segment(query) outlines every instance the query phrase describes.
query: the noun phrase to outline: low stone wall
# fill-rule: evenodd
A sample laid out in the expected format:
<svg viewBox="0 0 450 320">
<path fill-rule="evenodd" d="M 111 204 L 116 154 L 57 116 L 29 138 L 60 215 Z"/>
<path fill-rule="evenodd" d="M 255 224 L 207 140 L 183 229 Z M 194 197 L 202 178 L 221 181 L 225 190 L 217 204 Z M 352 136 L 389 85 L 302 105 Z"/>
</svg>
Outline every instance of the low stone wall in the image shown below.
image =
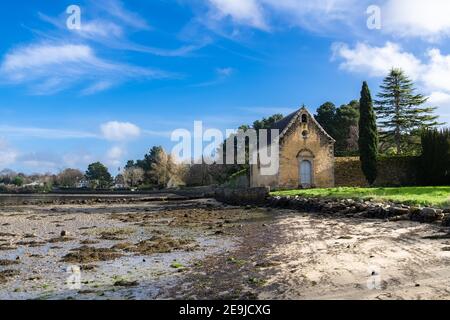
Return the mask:
<svg viewBox="0 0 450 320">
<path fill-rule="evenodd" d="M 416 157 L 389 157 L 379 159 L 378 164 L 378 176 L 375 182 L 375 186 L 402 186 L 415 185 L 417 181 L 415 174 L 416 171 L 415 166 Z M 336 157 L 335 168 L 335 183 L 336 187 L 366 187 L 368 184 L 361 169 L 361 164 L 358 157 Z"/>
<path fill-rule="evenodd" d="M 236 205 L 265 205 L 267 200 L 269 196 L 270 189 L 265 187 L 258 187 L 256 188 L 235 188 L 237 189 L 229 188 L 218 188 L 215 193 L 215 199 L 219 201 L 227 204 Z"/>
<path fill-rule="evenodd" d="M 326 214 L 339 215 L 347 217 L 364 218 L 387 219 L 392 221 L 407 220 L 422 222 L 439 222 L 444 226 L 450 226 L 450 209 L 445 210 L 432 208 L 422 208 L 390 203 L 377 203 L 369 201 L 346 199 L 340 200 L 334 199 L 291 197 L 278 197 L 269 197 L 266 205 L 272 207 L 296 210 L 302 212 L 313 212 Z"/>
</svg>

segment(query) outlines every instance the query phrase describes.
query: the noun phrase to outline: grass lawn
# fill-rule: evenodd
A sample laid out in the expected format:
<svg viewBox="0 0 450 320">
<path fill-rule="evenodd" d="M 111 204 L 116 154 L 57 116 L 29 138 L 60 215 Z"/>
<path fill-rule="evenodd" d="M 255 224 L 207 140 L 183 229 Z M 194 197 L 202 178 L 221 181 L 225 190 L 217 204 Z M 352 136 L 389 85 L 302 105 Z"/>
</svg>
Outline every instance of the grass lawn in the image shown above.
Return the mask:
<svg viewBox="0 0 450 320">
<path fill-rule="evenodd" d="M 345 187 L 325 189 L 315 189 L 293 190 L 272 192 L 271 195 L 276 196 L 294 196 L 296 195 L 308 197 L 316 197 L 354 199 L 369 199 L 391 201 L 411 205 L 432 206 L 444 208 L 450 208 L 450 186 L 444 187 L 410 187 L 388 188 L 357 188 Z"/>
</svg>

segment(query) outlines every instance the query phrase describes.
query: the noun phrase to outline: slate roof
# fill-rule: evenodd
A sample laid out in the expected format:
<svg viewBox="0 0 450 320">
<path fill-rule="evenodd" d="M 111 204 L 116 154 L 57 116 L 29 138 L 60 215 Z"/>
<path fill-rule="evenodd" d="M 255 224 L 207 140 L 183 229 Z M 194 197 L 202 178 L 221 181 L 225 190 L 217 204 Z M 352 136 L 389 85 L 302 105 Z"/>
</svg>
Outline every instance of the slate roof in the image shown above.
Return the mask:
<svg viewBox="0 0 450 320">
<path fill-rule="evenodd" d="M 278 129 L 280 133 L 280 139 L 282 139 L 290 127 L 294 124 L 296 119 L 299 117 L 301 113 L 306 112 L 309 116 L 310 118 L 324 135 L 333 142 L 335 142 L 335 138 L 334 140 L 323 128 L 309 112 L 305 107 L 302 107 L 302 108 L 290 114 L 284 118 L 274 123 L 271 127 L 271 129 Z"/>
</svg>

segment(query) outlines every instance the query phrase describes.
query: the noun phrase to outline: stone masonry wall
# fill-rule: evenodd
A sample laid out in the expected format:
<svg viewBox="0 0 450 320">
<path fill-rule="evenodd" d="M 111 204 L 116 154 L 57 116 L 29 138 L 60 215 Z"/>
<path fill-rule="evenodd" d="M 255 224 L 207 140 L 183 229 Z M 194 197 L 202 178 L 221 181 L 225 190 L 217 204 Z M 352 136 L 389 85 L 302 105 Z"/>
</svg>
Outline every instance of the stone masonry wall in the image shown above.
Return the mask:
<svg viewBox="0 0 450 320">
<path fill-rule="evenodd" d="M 378 163 L 378 177 L 375 182 L 375 186 L 401 186 L 416 185 L 415 169 L 414 164 L 416 158 L 412 157 L 391 157 L 389 158 L 381 158 Z M 335 166 L 335 181 L 336 187 L 363 187 L 368 186 L 368 184 L 361 169 L 360 161 L 358 157 L 336 157 Z"/>
</svg>

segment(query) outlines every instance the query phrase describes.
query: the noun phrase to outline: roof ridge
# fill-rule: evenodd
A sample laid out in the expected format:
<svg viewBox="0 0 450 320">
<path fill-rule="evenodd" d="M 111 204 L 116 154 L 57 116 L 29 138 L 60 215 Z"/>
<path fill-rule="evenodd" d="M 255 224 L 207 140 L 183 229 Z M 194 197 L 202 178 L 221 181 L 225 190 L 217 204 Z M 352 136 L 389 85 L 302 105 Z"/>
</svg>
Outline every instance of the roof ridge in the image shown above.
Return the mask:
<svg viewBox="0 0 450 320">
<path fill-rule="evenodd" d="M 304 111 L 307 113 L 319 129 L 325 136 L 333 142 L 337 141 L 327 133 L 325 129 L 321 126 L 315 118 L 304 105 L 301 108 L 295 112 L 292 113 L 286 117 L 276 123 L 282 122 L 282 121 L 287 119 L 287 118 L 291 117 L 290 121 L 287 124 L 282 130 L 280 134 L 280 139 L 282 139 L 290 128 L 295 122 L 300 114 Z"/>
</svg>

